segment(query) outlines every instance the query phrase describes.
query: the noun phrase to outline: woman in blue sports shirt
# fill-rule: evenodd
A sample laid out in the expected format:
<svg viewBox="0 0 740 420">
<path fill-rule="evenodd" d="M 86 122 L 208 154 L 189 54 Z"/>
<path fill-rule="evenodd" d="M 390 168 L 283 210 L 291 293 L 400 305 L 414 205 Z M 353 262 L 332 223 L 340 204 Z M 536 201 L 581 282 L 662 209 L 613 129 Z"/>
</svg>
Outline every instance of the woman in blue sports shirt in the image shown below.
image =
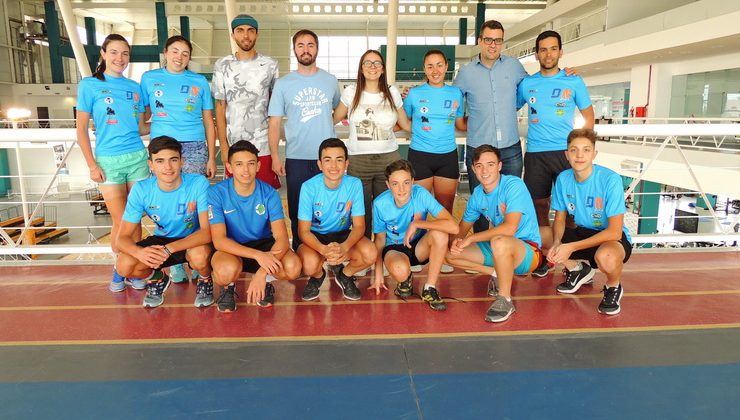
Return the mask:
<svg viewBox="0 0 740 420">
<path fill-rule="evenodd" d="M 127 78 L 122 74 L 130 62 L 130 44 L 119 34 L 110 34 L 105 39 L 101 47 L 99 64 L 92 76 L 84 78 L 79 82 L 76 122 L 76 129 L 78 142 L 89 169 L 90 179 L 97 183 L 112 219 L 111 246 L 113 251 L 117 253 L 117 237 L 128 194 L 134 183 L 148 177 L 147 153 L 139 133 L 146 134 L 140 107 L 141 91 L 139 84 Z M 112 291 L 117 292 L 125 289 L 124 279 L 117 274 L 114 269 L 113 278 L 109 286 Z M 95 124 L 96 144 L 93 152 L 88 129 L 91 117 Z M 131 279 L 132 286 L 137 289 L 146 287 L 144 282 L 138 279 Z"/>
<path fill-rule="evenodd" d="M 212 179 L 216 176 L 215 143 L 216 136 L 213 115 L 214 104 L 209 85 L 205 77 L 188 69 L 192 50 L 192 43 L 181 35 L 174 35 L 166 41 L 164 50 L 165 64 L 163 68 L 151 70 L 144 73 L 141 78 L 142 100 L 146 122 L 151 116 L 151 137 L 168 136 L 176 139 L 182 144 L 183 173 L 197 173 Z M 182 264 L 170 267 L 170 276 L 173 282 L 180 283 L 189 280 Z"/>
<path fill-rule="evenodd" d="M 463 95 L 459 88 L 445 84 L 444 80 L 448 67 L 447 59 L 443 52 L 438 50 L 429 50 L 424 57 L 424 71 L 428 83 L 411 88 L 403 103 L 403 107 L 411 122 L 411 140 L 407 159 L 412 163 L 415 173 L 415 182 L 432 192 L 437 200 L 451 213 L 458 183 L 459 167 L 455 131 L 456 125 L 463 126 Z"/>
</svg>

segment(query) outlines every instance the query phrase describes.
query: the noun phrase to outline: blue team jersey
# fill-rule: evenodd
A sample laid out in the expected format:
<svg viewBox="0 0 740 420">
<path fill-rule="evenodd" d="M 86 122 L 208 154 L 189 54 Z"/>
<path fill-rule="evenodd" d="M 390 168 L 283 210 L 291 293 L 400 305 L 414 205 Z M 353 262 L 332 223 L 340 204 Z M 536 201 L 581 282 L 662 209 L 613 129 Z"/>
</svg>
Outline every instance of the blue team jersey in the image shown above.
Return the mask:
<svg viewBox="0 0 740 420">
<path fill-rule="evenodd" d="M 556 180 L 552 195 L 552 209 L 556 211 L 567 211 L 569 215 L 573 217 L 576 225 L 595 230 L 605 230 L 608 225 L 608 218 L 625 213 L 625 204 L 622 179 L 617 173 L 605 167 L 594 164 L 592 174 L 583 182 L 579 183 L 575 178 L 574 171 L 569 169 L 561 173 Z M 631 237 L 624 222 L 622 228 L 627 238 L 631 243 Z"/>
<path fill-rule="evenodd" d="M 421 220 L 426 220 L 429 214 L 436 218 L 444 208 L 427 190 L 419 185 L 415 184 L 412 187 L 411 196 L 408 202 L 402 207 L 397 206 L 390 190 L 383 191 L 373 202 L 373 232 L 376 234 L 386 232 L 386 245 L 403 244 L 405 233 L 417 213 Z M 416 240 L 424 234 L 425 230 L 418 230 L 411 241 Z"/>
<path fill-rule="evenodd" d="M 284 126 L 286 143 L 286 157 L 292 159 L 314 160 L 318 159 L 318 148 L 322 141 L 328 138 L 336 137 L 333 120 L 333 109 L 338 105 L 340 98 L 337 79 L 332 75 L 320 69 L 315 73 L 311 75 L 302 75 L 296 72 L 292 72 L 278 79 L 273 90 L 268 109 L 268 116 L 287 116 Z"/>
<path fill-rule="evenodd" d="M 208 191 L 209 213 L 210 224 L 226 224 L 227 237 L 239 243 L 243 243 L 273 237 L 271 223 L 280 220 L 285 219 L 279 193 L 269 185 L 260 180 L 255 180 L 256 184 L 253 193 L 248 196 L 241 196 L 235 190 L 233 177 L 212 186 Z"/>
<path fill-rule="evenodd" d="M 311 221 L 311 231 L 323 234 L 347 230 L 352 227 L 352 217 L 365 216 L 363 188 L 360 179 L 349 175 L 344 175 L 340 184 L 336 189 L 330 189 L 324 182 L 323 174 L 320 173 L 311 178 L 302 185 L 300 193 L 298 213 L 298 219 L 304 221 Z"/>
<path fill-rule="evenodd" d="M 547 77 L 538 72 L 524 79 L 518 86 L 518 108 L 528 103 L 528 122 L 527 151 L 532 152 L 555 151 L 567 149 L 567 137 L 573 127 L 575 107 L 583 110 L 592 105 L 586 86 L 581 77 L 577 76 L 566 76 L 565 71 L 561 70 L 556 75 Z"/>
<path fill-rule="evenodd" d="M 207 195 L 209 183 L 203 175 L 186 173 L 182 175 L 182 183 L 178 188 L 172 191 L 164 191 L 159 188 L 156 177 L 151 177 L 136 183 L 129 194 L 123 218 L 126 222 L 139 224 L 144 213 L 156 224 L 154 235 L 172 238 L 182 238 L 190 235 L 200 229 L 199 214 L 208 210 Z"/>
<path fill-rule="evenodd" d="M 139 113 L 143 110 L 140 107 L 141 89 L 138 83 L 124 77 L 112 77 L 104 74 L 105 82 L 93 77 L 85 77 L 79 82 L 78 91 L 77 110 L 91 114 L 93 120 L 95 124 L 95 156 L 116 156 L 138 151 L 145 147 L 139 134 Z"/>
<path fill-rule="evenodd" d="M 463 217 L 464 222 L 473 223 L 483 216 L 495 227 L 503 223 L 506 214 L 513 213 L 521 213 L 521 218 L 518 227 L 514 236 L 520 240 L 529 241 L 541 246 L 541 238 L 533 201 L 524 182 L 518 177 L 502 174 L 498 184 L 491 193 L 486 193 L 482 185 L 476 187 L 467 204 Z"/>
<path fill-rule="evenodd" d="M 451 152 L 457 148 L 455 140 L 455 119 L 463 116 L 463 95 L 461 90 L 457 87 L 445 85 L 441 87 L 433 87 L 428 84 L 424 84 L 410 89 L 403 104 L 405 112 L 412 121 L 412 132 L 410 148 L 417 151 L 440 154 Z"/>
<path fill-rule="evenodd" d="M 142 99 L 142 105 L 150 108 L 152 114 L 151 121 L 151 139 L 164 135 L 172 137 L 181 142 L 204 141 L 206 137 L 202 114 L 203 110 L 213 110 L 213 100 L 208 82 L 202 75 L 186 70 L 181 74 L 172 73 L 163 68 L 145 72 L 141 77 Z"/>
</svg>

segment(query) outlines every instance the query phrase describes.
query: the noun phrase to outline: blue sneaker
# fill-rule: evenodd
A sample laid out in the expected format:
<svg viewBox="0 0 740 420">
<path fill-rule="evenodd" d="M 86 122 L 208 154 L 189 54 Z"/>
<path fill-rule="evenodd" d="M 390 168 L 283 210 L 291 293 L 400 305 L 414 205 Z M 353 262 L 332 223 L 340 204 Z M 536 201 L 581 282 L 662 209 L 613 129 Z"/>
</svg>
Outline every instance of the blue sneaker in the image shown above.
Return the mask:
<svg viewBox="0 0 740 420">
<path fill-rule="evenodd" d="M 147 284 L 146 280 L 144 280 L 140 278 L 126 278 L 123 282 L 136 290 L 143 290 L 145 289 Z"/>
<path fill-rule="evenodd" d="M 170 280 L 167 274 L 159 272 L 159 275 L 155 274 L 157 276 L 162 276 L 158 279 L 152 279 L 147 281 L 147 292 L 142 305 L 146 308 L 152 308 L 160 306 L 164 301 L 164 293 L 170 285 Z"/>
<path fill-rule="evenodd" d="M 124 282 L 125 279 L 114 269 L 112 278 L 109 284 L 109 290 L 115 293 L 124 291 L 126 289 L 126 285 Z"/>
<path fill-rule="evenodd" d="M 189 279 L 187 273 L 184 268 L 183 264 L 178 264 L 170 267 L 169 276 L 172 282 L 176 284 L 189 282 Z"/>
</svg>

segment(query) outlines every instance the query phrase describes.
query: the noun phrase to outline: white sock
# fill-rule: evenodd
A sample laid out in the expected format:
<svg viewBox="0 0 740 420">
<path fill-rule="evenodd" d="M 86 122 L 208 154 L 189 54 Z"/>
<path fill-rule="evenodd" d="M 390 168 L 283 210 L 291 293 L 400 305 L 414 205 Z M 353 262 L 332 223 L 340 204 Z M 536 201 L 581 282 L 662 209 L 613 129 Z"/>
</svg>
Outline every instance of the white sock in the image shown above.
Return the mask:
<svg viewBox="0 0 740 420">
<path fill-rule="evenodd" d="M 431 285 L 427 283 L 425 283 L 424 288 L 424 290 L 428 290 L 430 288 L 435 288 L 435 285 Z"/>
</svg>

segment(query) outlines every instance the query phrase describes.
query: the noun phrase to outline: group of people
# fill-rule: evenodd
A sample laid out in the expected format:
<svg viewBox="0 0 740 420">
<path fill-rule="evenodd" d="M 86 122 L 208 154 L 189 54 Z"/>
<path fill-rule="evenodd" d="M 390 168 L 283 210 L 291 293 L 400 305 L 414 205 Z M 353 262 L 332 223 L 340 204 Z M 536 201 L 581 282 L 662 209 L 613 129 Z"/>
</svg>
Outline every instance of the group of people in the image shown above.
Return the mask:
<svg viewBox="0 0 740 420">
<path fill-rule="evenodd" d="M 437 287 L 440 275 L 457 267 L 491 275 L 488 293 L 497 298 L 486 314 L 486 321 L 502 322 L 515 311 L 510 292 L 514 274 L 544 277 L 553 264 L 565 265 L 565 280 L 556 290 L 572 294 L 591 280 L 597 267 L 608 275 L 599 312 L 612 315 L 620 311 L 622 265 L 629 257 L 631 246 L 623 223 L 624 205 L 619 175 L 594 163 L 596 138 L 591 105 L 583 79 L 557 67 L 562 51 L 559 34 L 547 30 L 536 39 L 540 71 L 529 77 L 517 60 L 501 55 L 504 30 L 497 20 L 483 23 L 478 41 L 481 54 L 461 69 L 452 87 L 444 83 L 449 64 L 443 52 L 431 49 L 423 58 L 427 82 L 403 94 L 387 83 L 384 58 L 377 50 L 367 50 L 360 59 L 356 82 L 339 94 L 337 78 L 316 66 L 319 40 L 315 32 L 300 29 L 292 38 L 298 69 L 278 79 L 278 61 L 256 52 L 259 24 L 253 16 L 239 15 L 230 24 L 237 51 L 215 62 L 212 91 L 204 77 L 187 70 L 192 48 L 189 40 L 175 35 L 165 43 L 165 67 L 145 73 L 140 84 L 123 77 L 131 47 L 120 35 L 109 35 L 101 47 L 101 62 L 93 76 L 80 81 L 78 104 L 78 137 L 93 180 L 98 182 L 113 220 L 111 246 L 118 255 L 110 290 L 147 289 L 144 307 L 159 307 L 171 282 L 188 281 L 183 265 L 186 261 L 197 279 L 195 307 L 213 305 L 213 283 L 223 286 L 217 307 L 224 312 L 236 310 L 235 281 L 242 272 L 255 273 L 246 291 L 247 302 L 269 307 L 274 301 L 274 281 L 309 276 L 301 298 L 313 301 L 330 271 L 346 300 L 361 299 L 354 275 L 373 267 L 370 289 L 379 294 L 385 287 L 384 267 L 396 285 L 394 293 L 404 299 L 414 295 L 413 268 L 428 263 L 428 275 L 418 294 L 434 311 L 447 309 Z M 456 130 L 468 131 L 465 161 L 468 169 L 471 197 L 459 224 L 451 215 L 459 176 Z M 518 135 L 516 110 L 528 104 L 529 131 L 524 159 Z M 394 131 L 402 129 L 412 133 L 408 160 L 401 159 Z M 219 139 L 226 180 L 210 186 L 207 179 L 216 176 L 215 139 Z M 141 241 L 141 216 L 147 215 L 156 225 L 153 235 Z M 291 232 L 289 236 L 279 193 L 284 176 Z M 350 136 L 344 141 L 336 138 L 335 124 L 346 119 Z M 585 129 L 571 131 L 576 106 L 587 121 Z M 93 154 L 87 129 L 90 118 L 96 122 L 96 148 Z M 284 161 L 278 148 L 283 127 L 286 148 Z M 153 138 L 146 151 L 140 136 L 146 134 Z M 554 226 L 549 225 L 549 209 L 555 210 Z"/>
</svg>

